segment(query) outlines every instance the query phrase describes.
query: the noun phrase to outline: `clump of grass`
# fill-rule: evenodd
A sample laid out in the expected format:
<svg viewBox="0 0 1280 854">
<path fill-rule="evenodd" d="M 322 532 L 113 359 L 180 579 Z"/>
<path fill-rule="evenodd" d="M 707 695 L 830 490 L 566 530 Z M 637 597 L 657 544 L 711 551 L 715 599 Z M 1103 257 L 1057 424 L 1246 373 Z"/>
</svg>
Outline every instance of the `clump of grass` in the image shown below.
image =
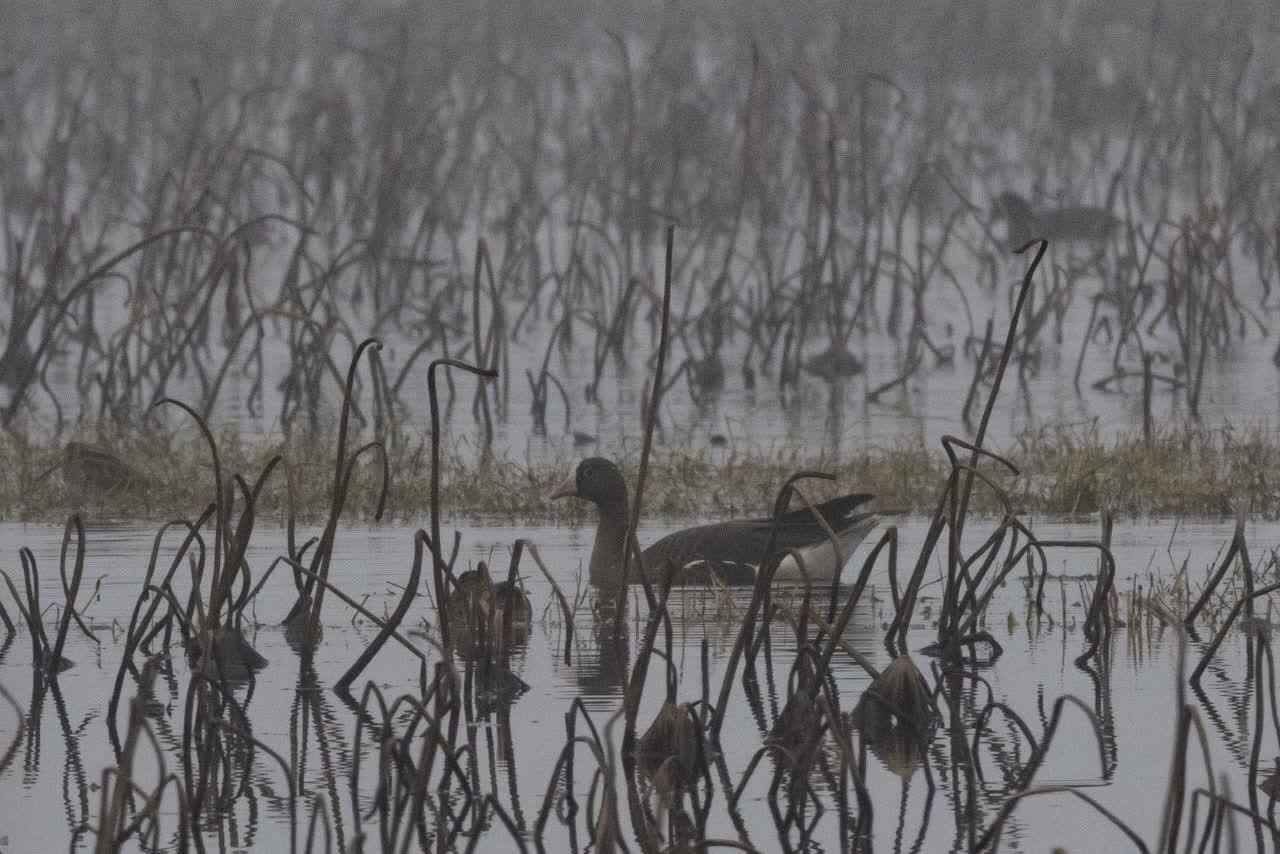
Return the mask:
<svg viewBox="0 0 1280 854">
<path fill-rule="evenodd" d="M 1149 439 L 1136 432 L 1105 436 L 1096 425 L 1055 424 L 1020 434 L 1005 454 L 1022 472 L 1008 492 L 1025 512 L 1052 514 L 1093 513 L 1103 509 L 1121 515 L 1226 516 L 1238 510 L 1267 518 L 1280 514 L 1280 431 L 1269 429 L 1206 428 L 1188 424 L 1153 433 Z M 751 450 L 673 445 L 653 449 L 646 503 L 650 518 L 722 517 L 766 513 L 779 484 L 797 469 L 819 469 L 833 473 L 837 480 L 818 489 L 815 500 L 853 488 L 872 492 L 881 510 L 929 513 L 949 469 L 945 454 L 913 441 L 890 446 L 872 447 L 838 458 L 791 449 Z M 506 458 L 478 457 L 461 444 L 442 454 L 441 481 L 451 512 L 473 518 L 491 517 L 517 523 L 587 521 L 588 507 L 545 501 L 545 495 L 576 461 L 571 455 L 532 463 Z M 89 515 L 156 519 L 177 507 L 197 512 L 207 499 L 208 463 L 193 432 L 155 433 L 103 444 L 144 477 L 140 484 L 88 504 Z M 84 496 L 66 486 L 57 470 L 63 443 L 19 434 L 0 435 L 0 515 L 7 518 L 58 519 Z M 244 434 L 228 426 L 218 436 L 229 470 L 259 470 L 276 454 L 284 455 L 298 519 L 315 521 L 326 513 L 332 481 L 331 452 L 337 435 L 311 436 L 305 449 L 269 435 Z M 399 521 L 421 520 L 430 509 L 430 460 L 423 441 L 405 441 L 390 450 L 392 475 L 387 514 Z M 264 488 L 258 513 L 283 518 L 289 502 L 283 477 Z M 380 467 L 372 461 L 353 477 L 353 490 L 373 494 L 380 488 Z M 975 490 L 971 509 L 980 513 L 1000 512 L 995 496 Z M 622 459 L 624 472 L 633 479 L 639 460 Z M 356 501 L 355 512 L 370 512 L 376 501 Z"/>
</svg>

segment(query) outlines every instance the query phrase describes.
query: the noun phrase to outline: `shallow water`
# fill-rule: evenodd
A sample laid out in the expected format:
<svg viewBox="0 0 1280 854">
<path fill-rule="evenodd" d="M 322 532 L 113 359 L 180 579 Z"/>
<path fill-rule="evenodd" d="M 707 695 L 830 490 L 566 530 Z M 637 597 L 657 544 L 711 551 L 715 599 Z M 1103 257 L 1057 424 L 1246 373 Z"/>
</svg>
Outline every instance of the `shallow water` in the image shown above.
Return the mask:
<svg viewBox="0 0 1280 854">
<path fill-rule="evenodd" d="M 189 94 L 168 91 L 202 55 L 212 101 L 227 101 L 208 116 L 211 140 L 225 123 L 236 148 L 302 161 L 301 194 L 263 174 L 242 183 L 219 155 L 205 180 L 227 190 L 225 223 L 259 222 L 237 238 L 254 256 L 243 290 L 261 309 L 285 307 L 297 229 L 259 216 L 293 216 L 317 183 L 334 191 L 333 205 L 315 209 L 315 265 L 332 264 L 318 308 L 340 328 L 324 346 L 336 367 L 318 382 L 321 407 L 334 407 L 350 346 L 367 335 L 380 336 L 392 380 L 425 340 L 431 344 L 407 375 L 397 400 L 413 433 L 427 433 L 426 363 L 445 352 L 474 359 L 501 303 L 506 354 L 494 415 L 494 448 L 500 456 L 532 463 L 581 455 L 586 448 L 617 456 L 638 447 L 640 402 L 652 368 L 662 247 L 658 228 L 612 198 L 637 172 L 661 171 L 665 143 L 681 131 L 667 117 L 691 108 L 707 126 L 738 127 L 741 82 L 754 72 L 735 26 L 761 26 L 749 9 L 695 15 L 702 23 L 650 40 L 649 22 L 619 29 L 662 97 L 643 111 L 647 153 L 614 151 L 609 134 L 581 151 L 585 171 L 574 168 L 577 129 L 609 120 L 621 84 L 615 46 L 592 21 L 606 7 L 541 33 L 545 50 L 529 49 L 530 22 L 494 24 L 528 69 L 530 89 L 489 78 L 494 104 L 482 113 L 493 128 L 457 150 L 459 112 L 434 100 L 444 91 L 471 87 L 474 68 L 436 69 L 429 49 L 413 59 L 423 90 L 403 105 L 404 121 L 432 128 L 432 143 L 379 162 L 381 74 L 348 56 L 347 30 L 383 44 L 382 25 L 321 3 L 314 34 L 277 45 L 260 41 L 273 27 L 241 14 L 210 20 L 211 34 L 194 39 L 166 12 L 138 12 L 135 50 L 155 60 L 160 87 L 95 90 L 86 113 L 109 128 L 139 108 L 146 119 L 119 137 L 147 142 L 116 153 L 131 205 L 152 194 L 172 169 Z M 1004 189 L 1030 195 L 1037 206 L 1113 201 L 1113 173 L 1141 200 L 1153 180 L 1169 206 L 1136 204 L 1132 225 L 1149 233 L 1168 220 L 1152 250 L 1161 256 L 1179 243 L 1174 222 L 1222 205 L 1248 210 L 1248 224 L 1270 232 L 1275 127 L 1260 127 L 1236 147 L 1181 153 L 1185 106 L 1176 98 L 1160 106 L 1169 127 L 1142 129 L 1143 145 L 1171 148 L 1158 182 L 1123 154 L 1128 129 L 1045 126 L 1059 68 L 1036 45 L 1054 44 L 1102 10 L 1021 10 L 1011 22 L 1027 57 L 1003 47 L 984 59 L 990 69 L 954 66 L 951 25 L 899 42 L 865 15 L 856 28 L 894 72 L 896 97 L 845 110 L 825 102 L 850 97 L 845 34 L 828 10 L 778 21 L 805 34 L 793 49 L 811 51 L 826 93 L 817 101 L 782 81 L 761 119 L 780 126 L 776 157 L 762 167 L 781 189 L 771 219 L 748 204 L 731 217 L 722 190 L 743 182 L 736 141 L 709 132 L 687 156 L 687 186 L 637 199 L 678 220 L 669 377 L 713 351 L 722 358 L 722 388 L 678 382 L 664 397 L 658 440 L 702 449 L 714 435 L 736 450 L 798 449 L 817 457 L 968 432 L 961 416 L 988 317 L 999 346 L 1025 260 L 1007 252 L 1007 225 L 994 222 L 993 202 Z M 210 407 L 212 424 L 274 438 L 285 429 L 283 379 L 311 365 L 288 322 L 275 316 L 246 339 L 228 337 L 241 322 L 229 299 L 211 299 L 208 329 L 186 316 L 202 285 L 151 281 L 151 262 L 94 291 L 93 319 L 103 340 L 124 333 L 138 313 L 154 315 L 145 334 L 129 332 L 125 365 L 82 343 L 68 320 L 23 414 L 31 433 L 93 422 L 104 414 L 98 372 L 114 383 L 118 419 L 135 427 L 154 400 L 167 394 L 199 406 L 224 362 L 229 367 Z M 1035 281 L 1021 332 L 1036 323 L 1025 372 L 1009 377 L 986 440 L 1001 448 L 1022 431 L 1063 422 L 1109 435 L 1142 427 L 1141 359 L 1154 354 L 1158 374 L 1200 374 L 1167 284 L 1178 268 L 1157 263 L 1134 278 L 1135 250 L 1118 239 L 1098 264 L 1088 247 L 1054 246 Z M 1205 426 L 1274 426 L 1280 411 L 1280 373 L 1273 368 L 1271 264 L 1240 222 L 1218 259 L 1233 307 L 1212 332 L 1198 412 Z M 25 72 L 0 86 L 0 98 L 28 132 L 6 140 L 16 208 L 36 222 L 64 219 L 63 202 L 37 193 L 46 137 L 59 138 L 62 85 Z M 835 215 L 832 265 L 851 277 L 846 295 L 805 284 L 817 255 L 804 245 L 827 227 L 808 217 L 806 127 L 828 112 L 849 200 L 872 191 L 878 206 L 844 204 Z M 92 194 L 75 218 L 102 243 L 88 258 L 120 249 L 147 234 L 138 211 Z M 801 371 L 797 384 L 779 388 L 784 329 L 799 342 L 793 365 L 825 351 L 834 337 L 866 366 L 862 375 L 832 384 Z M 325 88 L 350 107 L 332 168 L 307 175 L 325 140 L 297 141 L 302 114 Z M 1150 44 L 1154 36 L 1110 20 L 1078 45 L 1081 61 L 1110 79 L 1137 59 L 1130 41 Z M 158 378 L 147 368 L 131 383 L 120 380 L 173 329 L 174 313 L 204 330 L 193 352 Z M 600 343 L 632 274 L 643 284 L 623 323 L 626 364 L 604 359 L 598 403 L 586 400 Z M 382 232 L 364 218 L 368 166 L 387 169 L 404 209 Z M 445 416 L 450 445 L 458 455 L 477 451 L 472 378 L 466 377 Z M 544 424 L 535 420 L 526 369 L 537 375 L 561 319 L 572 316 L 570 342 L 552 347 L 548 368 L 566 391 L 549 393 Z M 531 141 L 548 148 L 525 175 L 505 161 L 530 108 L 545 111 L 549 124 Z M 1241 82 L 1249 99 L 1263 92 L 1278 46 L 1254 32 L 1246 40 L 1254 62 Z M 1185 395 L 1157 381 L 1151 414 L 1162 427 L 1190 417 Z M 483 239 L 499 269 L 500 291 L 472 294 L 471 254 Z M 361 265 L 339 264 L 346 242 L 374 242 L 379 302 Z M 466 165 L 440 187 L 403 179 L 457 157 Z M 1216 27 L 1192 15 L 1195 47 L 1220 62 Z M 1120 350 L 1118 300 L 1131 298 L 1150 289 Z M 905 373 L 909 346 L 926 354 L 910 381 L 872 401 L 870 392 Z M 444 220 L 426 239 L 409 238 L 408 212 L 424 210 Z M 93 147 L 75 153 L 69 205 L 88 190 L 75 175 L 98 164 Z M 938 254 L 932 274 L 904 273 L 899 255 Z M 20 266 L 23 241 L 0 243 L 0 270 Z M 1250 115 L 1249 102 L 1231 101 L 1217 121 L 1230 127 Z M 249 90 L 261 97 L 246 118 L 226 109 Z M 1165 76 L 1147 61 L 1140 77 L 1157 93 Z M 442 38 L 431 26 L 404 11 L 420 39 Z M 103 13 L 112 23 L 90 41 L 122 39 L 116 15 Z M 1257 178 L 1245 189 L 1216 174 L 1237 169 Z M 792 46 L 761 44 L 781 69 Z M 1105 391 L 1092 388 L 1119 368 L 1131 376 Z M 959 193 L 973 207 L 944 230 Z M 87 63 L 52 52 L 35 66 Z M 12 326 L 10 299 L 0 299 L 0 328 Z M 32 288 L 60 288 L 34 267 Z M 921 275 L 919 307 L 909 305 L 915 275 Z M 148 305 L 145 290 L 163 285 L 166 294 Z M 195 260 L 189 278 L 203 280 L 203 260 Z M 596 216 L 598 232 L 572 224 Z M 578 83 L 560 93 L 561 71 Z M 372 408 L 367 381 L 359 405 Z M 934 128 L 937 109 L 953 117 Z"/>
<path fill-rule="evenodd" d="M 913 443 L 935 448 L 938 436 L 972 434 L 961 417 L 975 370 L 976 355 L 963 353 L 966 337 L 980 341 L 986 317 L 994 317 L 997 344 L 1009 317 L 1003 298 L 976 285 L 976 275 L 962 280 L 963 298 L 946 289 L 930 296 L 930 337 L 957 355 L 953 363 L 937 363 L 931 356 L 908 383 L 872 401 L 868 393 L 904 373 L 902 339 L 872 328 L 854 334 L 849 348 L 867 367 L 860 375 L 832 383 L 800 371 L 796 384 L 780 389 L 775 366 L 752 365 L 756 384 L 748 389 L 741 373 L 749 339 L 731 332 L 721 351 L 726 380 L 720 389 L 693 388 L 683 377 L 664 396 L 656 443 L 704 449 L 713 438 L 740 452 L 797 451 L 839 459 L 865 450 Z M 540 366 L 555 324 L 535 319 L 510 340 L 510 370 L 494 408 L 493 451 L 519 462 L 565 461 L 590 453 L 634 457 L 641 441 L 641 406 L 657 344 L 647 323 L 633 323 L 629 360 L 623 365 L 610 356 L 603 367 L 598 400 L 588 402 L 584 390 L 594 378 L 594 333 L 582 322 L 571 346 L 554 346 L 549 368 L 566 389 L 569 409 L 553 389 L 542 424 L 534 417 L 525 369 Z M 1101 333 L 1085 350 L 1078 390 L 1074 383 L 1081 341 L 1100 282 L 1082 276 L 1063 320 L 1060 341 L 1052 331 L 1039 335 L 1042 356 L 1023 373 L 1011 369 L 989 429 L 987 441 L 1002 449 L 1021 434 L 1047 425 L 1096 430 L 1104 437 L 1143 429 L 1142 380 L 1137 374 L 1099 391 L 1092 384 L 1115 374 L 1113 349 Z M 1183 391 L 1156 383 L 1151 412 L 1161 428 L 1192 422 L 1205 427 L 1274 428 L 1280 425 L 1280 372 L 1270 367 L 1274 344 L 1264 336 L 1248 335 L 1223 354 L 1209 354 L 1197 420 L 1191 417 Z M 279 438 L 283 382 L 293 363 L 288 340 L 275 333 L 262 340 L 263 380 L 259 399 L 250 406 L 253 383 L 237 369 L 229 372 L 211 415 L 214 428 L 230 424 L 249 436 Z M 473 410 L 474 378 L 457 373 L 455 398 L 441 390 L 445 442 L 453 453 L 468 457 L 479 453 L 481 429 Z M 398 398 L 410 433 L 430 435 L 425 357 L 411 368 Z M 72 420 L 79 409 L 74 357 L 70 356 L 51 367 L 47 384 Z M 385 327 L 376 332 L 386 346 L 381 356 L 393 380 L 419 343 L 412 333 Z M 201 385 L 191 375 L 169 381 L 169 394 L 193 403 L 202 399 Z M 340 391 L 330 377 L 323 387 L 322 425 L 334 420 Z M 50 399 L 41 395 L 30 400 L 37 424 L 53 426 Z M 668 358 L 668 380 L 693 353 L 676 340 Z M 351 311 L 345 316 L 355 335 L 372 334 L 372 316 Z M 1152 334 L 1146 346 L 1166 352 L 1177 346 L 1173 335 L 1162 328 Z M 1005 256 L 1001 280 L 1013 283 L 1022 274 L 1022 259 Z M 107 296 L 100 302 L 99 315 L 108 325 L 120 308 Z M 826 347 L 825 333 L 816 332 L 804 352 L 807 359 Z M 1136 350 L 1127 347 L 1121 361 L 1131 371 L 1141 369 Z M 191 428 L 185 416 L 159 411 L 173 428 Z M 984 383 L 971 408 L 976 420 L 990 388 Z M 344 368 L 351 349 L 341 344 L 330 355 Z M 357 406 L 372 407 L 367 382 Z M 952 261 L 963 273 L 971 261 L 958 257 Z M 215 363 L 225 355 L 214 345 Z"/>
<path fill-rule="evenodd" d="M 1011 580 L 989 607 L 987 626 L 1006 650 L 994 665 L 978 670 L 994 697 L 1018 711 L 1039 740 L 1055 698 L 1074 693 L 1102 721 L 1102 761 L 1086 716 L 1070 705 L 1035 783 L 1082 785 L 1146 838 L 1155 838 L 1170 763 L 1179 647 L 1175 633 L 1147 625 L 1116 628 L 1107 673 L 1087 672 L 1072 664 L 1083 649 L 1084 604 L 1076 578 L 1096 570 L 1096 552 L 1051 552 L 1049 580 L 1044 608 L 1067 626 L 1029 618 L 1022 582 Z M 0 783 L 0 837 L 9 837 L 4 852 L 63 849 L 75 827 L 96 817 L 102 769 L 115 764 L 104 718 L 123 643 L 123 632 L 147 564 L 154 528 L 131 525 L 89 529 L 84 590 L 102 575 L 101 596 L 85 610 L 103 645 L 97 648 L 73 628 L 65 655 L 76 663 L 40 701 L 32 697 L 28 642 L 23 631 L 0 655 L 0 682 L 28 711 L 28 730 Z M 349 848 L 356 830 L 349 793 L 352 756 L 362 753 L 361 797 L 373 792 L 376 744 L 353 744 L 356 717 L 330 686 L 375 633 L 330 596 L 314 674 L 303 673 L 278 624 L 292 600 L 292 580 L 277 572 L 258 599 L 250 641 L 270 662 L 250 689 L 239 689 L 256 737 L 294 763 L 302 794 L 299 815 L 318 797 L 333 818 L 336 845 Z M 620 705 L 621 669 L 593 640 L 594 619 L 586 605 L 577 612 L 570 665 L 562 660 L 563 635 L 547 585 L 526 555 L 522 570 L 534 607 L 534 629 L 512 666 L 531 688 L 505 712 L 478 720 L 458 737 L 474 748 L 476 785 L 494 794 L 523 828 L 532 827 L 564 738 L 564 715 L 574 697 L 581 697 L 600 728 Z M 961 846 L 966 830 L 964 803 L 957 804 L 947 732 L 941 727 L 930 744 L 926 768 L 896 768 L 870 753 L 866 781 L 873 805 L 872 834 L 876 851 L 943 851 Z M 1253 695 L 1244 664 L 1244 634 L 1235 630 L 1219 651 L 1200 696 L 1187 695 L 1204 718 L 1213 768 L 1240 801 L 1246 801 Z M 1116 525 L 1113 546 L 1122 593 L 1183 567 L 1198 581 L 1232 534 L 1229 523 L 1128 522 Z M 378 526 L 339 532 L 332 579 L 377 615 L 393 607 L 412 560 L 412 530 Z M 797 643 L 786 623 L 775 626 L 758 667 L 759 705 L 748 702 L 740 681 L 735 684 L 723 730 L 724 767 L 736 785 L 779 707 Z M 672 593 L 673 655 L 682 701 L 700 694 L 700 644 L 708 639 L 713 698 L 738 626 L 714 594 L 693 587 Z M 1072 850 L 1113 850 L 1123 838 L 1069 795 L 1023 801 L 1007 826 L 1003 850 L 1041 850 L 1058 843 Z M 259 752 L 248 788 L 224 823 L 224 839 L 206 833 L 205 844 L 230 850 L 288 850 L 287 786 L 281 768 Z M 516 536 L 532 540 L 562 587 L 571 597 L 590 547 L 591 529 L 464 526 L 460 564 L 488 560 L 503 573 Z M 705 836 L 739 839 L 735 819 L 759 851 L 782 847 L 769 807 L 770 759 L 765 758 L 733 812 L 717 779 Z M 982 741 L 979 831 L 991 823 L 1008 790 L 1008 774 L 1031 750 L 998 714 Z M 27 544 L 40 562 L 44 603 L 61 600 L 56 566 L 63 530 L 49 525 L 0 526 L 0 551 L 10 554 Z M 881 668 L 890 660 L 883 645 L 888 580 L 879 573 L 845 634 L 848 641 Z M 170 769 L 179 768 L 187 663 L 179 655 L 157 689 L 169 710 L 153 722 Z M 417 662 L 391 642 L 356 684 L 372 679 L 391 697 L 416 689 Z M 832 667 L 843 709 L 851 709 L 869 677 L 839 650 Z M 840 850 L 840 825 L 831 792 L 818 785 L 827 807 L 813 831 L 813 850 Z M 934 640 L 929 621 L 941 584 L 924 588 L 908 644 L 914 652 Z M 1096 539 L 1097 524 L 1042 519 L 1031 525 L 1041 538 Z M 285 547 L 280 529 L 262 528 L 248 557 L 256 573 Z M 654 658 L 639 719 L 642 731 L 662 700 L 661 660 Z M 925 519 L 899 519 L 904 574 L 925 533 Z M 553 813 L 544 838 L 547 850 L 568 850 L 568 831 Z M 511 848 L 502 826 L 493 821 L 482 833 L 481 850 Z M 580 805 L 587 802 L 591 770 L 580 750 L 574 788 Z M 425 595 L 413 604 L 401 631 L 435 618 Z M 986 687 L 965 688 L 965 715 L 973 716 L 986 700 Z M 1253 543 L 1275 542 L 1280 525 L 1257 525 L 1247 532 Z M 17 718 L 9 708 L 0 713 L 0 745 L 12 741 Z M 1199 759 L 1189 762 L 1189 788 L 1206 783 Z M 144 785 L 156 771 L 147 749 L 137 771 Z M 1263 766 L 1280 751 L 1269 731 L 1262 745 Z M 965 540 L 991 531 L 991 523 L 974 519 Z M 638 629 L 631 609 L 628 647 L 634 651 Z M 360 825 L 376 848 L 376 819 Z M 651 541 L 669 528 L 645 528 L 642 540 Z M 1193 664 L 1204 644 L 1192 640 L 1187 653 Z M 733 604 L 743 609 L 749 591 L 734 591 Z M 914 655 L 932 685 L 927 657 Z"/>
</svg>

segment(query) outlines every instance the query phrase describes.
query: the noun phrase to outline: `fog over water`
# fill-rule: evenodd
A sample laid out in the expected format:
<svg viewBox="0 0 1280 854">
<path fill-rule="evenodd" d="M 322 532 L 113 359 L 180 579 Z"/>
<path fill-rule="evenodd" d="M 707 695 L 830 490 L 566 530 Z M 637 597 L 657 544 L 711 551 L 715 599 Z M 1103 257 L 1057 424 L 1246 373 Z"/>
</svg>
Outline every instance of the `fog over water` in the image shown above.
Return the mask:
<svg viewBox="0 0 1280 854">
<path fill-rule="evenodd" d="M 979 851 L 1275 850 L 1280 737 L 1270 636 L 1279 570 L 1272 505 L 1222 506 L 1213 519 L 1120 518 L 1109 494 L 1091 495 L 1071 518 L 1032 516 L 1017 504 L 1011 449 L 1070 457 L 1079 446 L 1184 447 L 1184 456 L 1133 456 L 1194 492 L 1192 453 L 1249 433 L 1248 494 L 1269 494 L 1280 405 L 1280 18 L 1263 2 L 872 2 L 478 3 L 0 0 L 0 459 L 0 571 L 0 851 L 87 850 Z M 895 447 L 917 449 L 948 471 L 909 515 L 843 497 L 865 483 L 769 483 L 678 515 L 645 504 L 638 472 L 656 455 L 717 465 L 755 459 L 826 470 Z M 609 468 L 578 468 L 559 495 L 593 503 L 587 524 L 522 524 L 500 493 L 477 515 L 457 512 L 457 494 L 482 495 L 497 462 L 534 486 L 594 455 L 626 464 L 616 495 Z M 161 474 L 196 454 L 201 499 L 176 501 Z M 821 572 L 827 547 L 843 561 L 837 578 Z M 970 513 L 974 493 L 1002 513 Z"/>
<path fill-rule="evenodd" d="M 999 441 L 1054 421 L 1120 433 L 1141 426 L 1143 353 L 1153 355 L 1153 413 L 1163 421 L 1271 427 L 1280 404 L 1269 303 L 1276 262 L 1274 153 L 1280 120 L 1272 21 L 1243 4 L 1061 4 L 1055 7 L 829 4 L 680 4 L 680 8 L 512 4 L 399 8 L 389 4 L 52 4 L 7 8 L 0 157 L 11 336 L 5 371 L 26 397 L 10 418 L 44 431 L 108 417 L 135 428 L 150 402 L 173 392 L 251 433 L 287 434 L 335 405 L 341 351 L 367 335 L 380 336 L 395 411 L 421 436 L 427 395 L 412 364 L 426 353 L 483 354 L 512 369 L 490 389 L 496 448 L 519 459 L 565 457 L 573 431 L 593 435 L 612 453 L 634 434 L 653 357 L 664 225 L 677 226 L 673 364 L 681 374 L 662 421 L 683 435 L 834 452 L 958 432 L 989 316 L 999 334 L 1024 265 L 1009 243 L 1039 229 L 1058 237 L 1057 212 L 1092 208 L 1114 220 L 1105 240 L 1056 240 L 1019 357 L 1019 387 L 992 423 Z M 138 249 L 73 297 L 72 287 L 106 259 L 165 228 L 187 229 Z M 998 201 L 1008 191 L 1024 197 L 1040 220 L 1019 226 Z M 480 239 L 489 251 L 478 289 L 473 274 Z"/>
</svg>

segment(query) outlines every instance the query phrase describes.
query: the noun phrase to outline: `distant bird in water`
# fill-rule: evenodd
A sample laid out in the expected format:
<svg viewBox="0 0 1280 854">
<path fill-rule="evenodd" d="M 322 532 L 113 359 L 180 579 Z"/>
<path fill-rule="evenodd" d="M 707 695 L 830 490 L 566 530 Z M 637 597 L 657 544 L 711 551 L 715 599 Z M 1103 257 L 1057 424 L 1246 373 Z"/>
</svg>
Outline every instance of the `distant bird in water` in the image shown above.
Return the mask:
<svg viewBox="0 0 1280 854">
<path fill-rule="evenodd" d="M 504 627 L 505 611 L 512 610 L 511 622 L 514 642 L 523 643 L 527 638 L 531 624 L 531 607 L 527 594 L 518 586 L 513 586 L 505 580 L 494 585 L 485 563 L 481 561 L 478 569 L 463 572 L 457 577 L 454 590 L 449 593 L 445 602 L 451 625 L 458 636 L 460 647 L 470 655 L 481 654 L 496 649 Z"/>
<path fill-rule="evenodd" d="M 993 207 L 993 219 L 997 222 L 1002 221 L 1007 225 L 1010 248 L 1016 248 L 1040 238 L 1055 242 L 1087 242 L 1098 246 L 1106 243 L 1118 228 L 1120 221 L 1107 210 L 1099 207 L 1075 206 L 1035 210 L 1029 201 L 1015 192 L 1007 191 L 998 196 Z"/>
<path fill-rule="evenodd" d="M 775 555 L 793 549 L 801 556 L 810 579 L 832 579 L 839 569 L 834 546 L 807 507 L 780 516 L 728 521 L 684 529 L 662 538 L 642 552 L 646 567 L 652 571 L 669 561 L 679 568 L 675 583 L 706 583 L 713 573 L 727 584 L 753 584 L 772 531 L 776 528 Z M 597 586 L 615 588 L 622 582 L 622 558 L 628 520 L 627 486 L 619 467 L 610 460 L 597 457 L 581 461 L 572 476 L 550 493 L 549 499 L 574 497 L 595 503 L 600 514 L 589 569 L 590 581 Z M 871 496 L 866 494 L 850 494 L 817 504 L 815 508 L 837 536 L 846 559 L 876 524 L 876 514 L 862 511 Z M 795 559 L 784 556 L 774 576 L 777 581 L 802 579 Z"/>
<path fill-rule="evenodd" d="M 530 602 L 524 590 L 505 581 L 493 585 L 487 566 L 480 560 L 478 568 L 461 573 L 454 582 L 455 588 L 446 598 L 446 608 L 456 649 L 465 660 L 476 663 L 476 701 L 479 709 L 488 709 L 508 703 L 529 689 L 528 685 L 498 658 L 503 641 L 504 624 L 510 611 L 511 647 L 525 644 L 529 636 L 532 614 Z"/>
<path fill-rule="evenodd" d="M 828 349 L 806 361 L 804 367 L 806 371 L 829 382 L 837 382 L 860 374 L 865 369 L 862 361 L 848 351 L 843 344 L 833 343 Z"/>
</svg>

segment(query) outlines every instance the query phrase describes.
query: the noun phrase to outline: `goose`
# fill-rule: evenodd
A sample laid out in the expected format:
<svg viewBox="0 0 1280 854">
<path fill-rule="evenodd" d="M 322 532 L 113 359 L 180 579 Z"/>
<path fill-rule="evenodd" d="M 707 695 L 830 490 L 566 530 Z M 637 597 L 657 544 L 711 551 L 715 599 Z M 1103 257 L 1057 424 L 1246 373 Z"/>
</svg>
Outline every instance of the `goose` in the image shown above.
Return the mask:
<svg viewBox="0 0 1280 854">
<path fill-rule="evenodd" d="M 1016 248 L 1041 237 L 1051 241 L 1104 243 L 1119 226 L 1119 220 L 1102 207 L 1072 206 L 1035 211 L 1028 200 L 1014 192 L 1006 191 L 998 196 L 993 207 L 994 221 L 1004 221 L 1008 228 L 1009 243 Z"/>
<path fill-rule="evenodd" d="M 669 561 L 681 568 L 675 583 L 706 583 L 713 572 L 724 583 L 734 585 L 752 584 L 771 535 L 776 525 L 775 554 L 794 549 L 802 558 L 807 575 L 811 580 L 832 579 L 839 570 L 835 548 L 808 507 L 783 513 L 776 519 L 767 517 L 726 521 L 683 529 L 663 537 L 643 551 L 644 564 L 651 571 Z M 627 485 L 616 463 L 596 456 L 579 462 L 574 473 L 547 496 L 552 500 L 573 497 L 596 504 L 599 520 L 589 564 L 589 580 L 598 587 L 616 587 L 622 580 L 621 556 L 628 522 Z M 877 515 L 863 510 L 872 495 L 850 494 L 817 504 L 815 508 L 836 534 L 846 560 L 877 522 Z M 794 558 L 789 555 L 783 558 L 773 578 L 777 581 L 803 581 L 803 576 Z"/>
</svg>

